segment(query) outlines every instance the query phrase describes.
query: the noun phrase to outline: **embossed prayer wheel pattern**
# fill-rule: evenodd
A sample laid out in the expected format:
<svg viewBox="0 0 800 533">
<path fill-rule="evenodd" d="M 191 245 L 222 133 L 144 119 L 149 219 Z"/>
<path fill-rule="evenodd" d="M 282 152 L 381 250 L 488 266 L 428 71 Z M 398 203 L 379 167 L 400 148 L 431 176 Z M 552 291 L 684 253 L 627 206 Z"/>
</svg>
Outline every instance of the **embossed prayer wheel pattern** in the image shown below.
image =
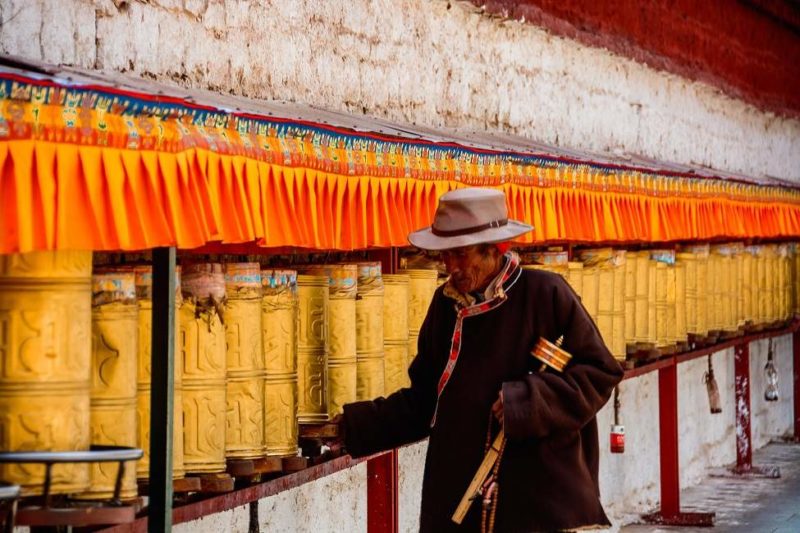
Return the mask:
<svg viewBox="0 0 800 533">
<path fill-rule="evenodd" d="M 384 285 L 384 301 L 383 314 L 385 381 L 385 394 L 388 395 L 402 388 L 410 386 L 410 381 L 407 370 L 410 363 L 408 343 L 409 335 L 408 324 L 409 276 L 398 274 L 383 275 Z"/>
<path fill-rule="evenodd" d="M 332 417 L 342 412 L 344 405 L 357 400 L 357 351 L 356 344 L 357 312 L 356 303 L 358 270 L 356 264 L 340 264 L 336 265 L 319 265 L 302 269 L 304 273 L 325 276 L 328 280 L 329 296 L 327 318 L 328 323 L 327 354 L 327 373 L 328 415 Z"/>
<path fill-rule="evenodd" d="M 226 346 L 225 331 L 220 314 L 225 298 L 225 283 L 221 264 L 199 264 L 183 266 L 181 284 L 184 300 L 179 312 L 180 320 L 180 346 L 183 363 L 184 458 L 184 465 L 187 472 L 198 473 L 209 473 L 225 471 L 226 416 Z"/>
<path fill-rule="evenodd" d="M 152 293 L 152 268 L 148 266 L 139 266 L 134 269 L 136 280 L 136 290 L 139 307 L 138 316 L 138 341 L 137 402 L 138 440 L 137 447 L 143 450 L 143 458 L 137 462 L 136 474 L 138 478 L 147 478 L 149 473 L 151 377 Z M 176 296 L 174 367 L 173 428 L 173 478 L 181 478 L 185 473 L 183 462 L 183 420 L 182 397 L 182 363 L 180 359 L 179 336 L 179 310 L 181 305 L 179 272 L 176 272 L 176 287 L 178 292 Z"/>
<path fill-rule="evenodd" d="M 357 369 L 357 400 L 370 400 L 385 394 L 385 374 L 383 321 L 384 291 L 380 262 L 358 263 L 358 299 L 356 303 L 356 347 L 358 364 Z"/>
<path fill-rule="evenodd" d="M 267 456 L 293 456 L 297 453 L 298 437 L 297 407 L 298 403 L 297 343 L 298 327 L 297 275 L 295 271 L 285 270 L 262 270 L 262 325 L 266 375 L 265 388 L 265 443 Z"/>
<path fill-rule="evenodd" d="M 226 419 L 226 457 L 242 459 L 261 457 L 264 453 L 264 394 L 265 371 L 263 350 L 261 317 L 262 293 L 260 267 L 259 263 L 229 263 L 224 265 L 227 300 L 224 312 L 224 321 L 226 341 L 227 380 L 226 391 L 227 414 Z"/>
<path fill-rule="evenodd" d="M 0 337 L 3 354 L 3 370 L 0 381 L 0 446 L 7 451 L 71 451 L 88 450 L 90 443 L 91 308 L 91 252 L 58 251 L 7 255 L 0 256 Z M 88 464 L 56 465 L 52 472 L 52 493 L 74 493 L 87 489 L 89 482 Z M 44 467 L 40 465 L 0 466 L 0 479 L 22 485 L 23 494 L 39 494 L 44 477 Z"/>
<path fill-rule="evenodd" d="M 324 276 L 297 275 L 299 310 L 298 361 L 298 422 L 303 423 L 324 422 L 328 420 L 327 365 L 328 349 L 328 307 L 329 303 L 328 278 Z"/>
<path fill-rule="evenodd" d="M 424 320 L 436 289 L 438 273 L 436 270 L 418 269 L 409 269 L 399 272 L 409 276 L 409 316 L 408 320 L 409 326 L 409 360 L 413 360 L 417 353 L 417 340 L 421 326 Z"/>
<path fill-rule="evenodd" d="M 112 445 L 135 447 L 138 442 L 136 413 L 138 350 L 138 306 L 136 302 L 134 274 L 132 269 L 114 271 L 103 271 L 93 275 L 92 348 L 91 427 L 93 444 Z M 95 463 L 90 466 L 90 486 L 88 491 L 81 494 L 80 498 L 95 499 L 109 498 L 113 495 L 118 468 L 118 463 Z M 137 496 L 136 470 L 133 464 L 127 464 L 122 483 L 121 498 L 127 499 Z"/>
</svg>

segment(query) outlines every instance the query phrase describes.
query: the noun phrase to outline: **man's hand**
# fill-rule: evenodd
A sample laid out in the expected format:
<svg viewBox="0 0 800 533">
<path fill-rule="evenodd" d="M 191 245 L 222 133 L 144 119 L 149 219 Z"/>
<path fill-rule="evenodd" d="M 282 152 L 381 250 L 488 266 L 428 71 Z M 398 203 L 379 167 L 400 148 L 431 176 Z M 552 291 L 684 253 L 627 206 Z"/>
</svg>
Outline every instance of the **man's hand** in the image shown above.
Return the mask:
<svg viewBox="0 0 800 533">
<path fill-rule="evenodd" d="M 495 418 L 500 422 L 501 426 L 503 425 L 503 417 L 504 413 L 503 408 L 503 402 L 502 389 L 498 394 L 498 398 L 492 406 L 492 412 Z"/>
</svg>

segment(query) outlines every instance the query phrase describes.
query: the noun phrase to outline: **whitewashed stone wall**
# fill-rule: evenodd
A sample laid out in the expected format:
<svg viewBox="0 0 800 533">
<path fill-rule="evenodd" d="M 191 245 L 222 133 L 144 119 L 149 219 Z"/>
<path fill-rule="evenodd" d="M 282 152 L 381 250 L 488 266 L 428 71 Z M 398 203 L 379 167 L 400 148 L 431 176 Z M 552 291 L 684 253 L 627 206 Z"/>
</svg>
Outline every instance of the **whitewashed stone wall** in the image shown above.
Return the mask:
<svg viewBox="0 0 800 533">
<path fill-rule="evenodd" d="M 123 72 L 182 85 L 257 98 L 290 100 L 337 110 L 438 127 L 502 131 L 573 149 L 634 153 L 666 161 L 699 165 L 755 176 L 769 175 L 800 181 L 800 122 L 774 116 L 723 95 L 709 86 L 652 70 L 632 61 L 549 34 L 531 25 L 485 17 L 465 3 L 443 0 L 277 0 L 257 2 L 230 0 L 0 0 L 0 52 L 32 59 Z"/>
</svg>

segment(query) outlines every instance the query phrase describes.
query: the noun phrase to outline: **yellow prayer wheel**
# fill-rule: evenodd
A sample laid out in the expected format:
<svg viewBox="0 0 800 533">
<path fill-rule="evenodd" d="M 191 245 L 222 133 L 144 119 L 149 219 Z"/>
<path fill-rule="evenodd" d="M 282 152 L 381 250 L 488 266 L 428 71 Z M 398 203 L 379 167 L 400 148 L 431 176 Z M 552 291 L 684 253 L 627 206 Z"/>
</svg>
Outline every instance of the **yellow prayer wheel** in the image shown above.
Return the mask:
<svg viewBox="0 0 800 533">
<path fill-rule="evenodd" d="M 780 245 L 781 269 L 781 315 L 780 317 L 782 321 L 790 318 L 791 314 L 791 255 L 790 246 L 787 244 Z"/>
<path fill-rule="evenodd" d="M 137 406 L 138 436 L 137 447 L 143 450 L 143 458 L 137 462 L 136 474 L 139 479 L 149 478 L 151 375 L 152 291 L 152 268 L 148 266 L 138 266 L 134 268 L 137 300 L 139 305 L 138 320 L 138 337 Z M 180 276 L 178 268 L 176 272 L 175 325 L 173 420 L 173 478 L 182 478 L 185 473 L 183 461 L 182 362 L 180 358 L 179 337 L 179 312 L 182 298 L 180 294 Z"/>
<path fill-rule="evenodd" d="M 298 275 L 297 279 L 299 311 L 298 362 L 298 423 L 315 423 L 329 421 L 327 379 L 329 297 L 328 276 Z"/>
<path fill-rule="evenodd" d="M 656 347 L 663 348 L 673 346 L 678 340 L 676 324 L 677 305 L 676 290 L 675 251 L 671 249 L 650 250 L 651 259 L 656 262 L 655 299 L 656 325 Z"/>
<path fill-rule="evenodd" d="M 384 296 L 384 287 L 381 272 L 381 264 L 377 262 L 358 263 L 358 298 L 356 302 L 356 324 L 357 380 L 357 400 L 369 400 L 385 395 L 385 374 L 383 318 Z"/>
<path fill-rule="evenodd" d="M 583 287 L 583 263 L 576 261 L 569 261 L 568 263 L 566 280 L 579 297 L 582 295 Z"/>
<path fill-rule="evenodd" d="M 709 316 L 709 305 L 708 279 L 708 265 L 709 249 L 708 245 L 699 245 L 689 249 L 695 254 L 696 260 L 696 280 L 697 294 L 696 298 L 697 304 L 697 323 L 698 333 L 703 336 L 707 335 L 709 328 L 708 316 Z"/>
<path fill-rule="evenodd" d="M 183 267 L 181 285 L 184 301 L 179 311 L 180 319 L 180 347 L 183 366 L 184 456 L 184 467 L 188 473 L 211 473 L 225 471 L 226 415 L 226 376 L 227 368 L 225 330 L 222 320 L 222 314 L 226 296 L 224 275 L 220 263 L 192 264 Z"/>
<path fill-rule="evenodd" d="M 583 262 L 583 286 L 582 297 L 584 306 L 595 321 L 603 339 L 615 357 L 624 360 L 626 355 L 624 346 L 620 344 L 622 330 L 622 322 L 618 316 L 617 320 L 618 324 L 617 336 L 615 337 L 614 321 L 615 279 L 616 259 L 612 248 L 585 249 L 579 252 L 579 256 Z M 621 312 L 621 299 L 618 303 Z"/>
<path fill-rule="evenodd" d="M 427 311 L 437 287 L 437 281 L 438 273 L 436 270 L 418 269 L 407 269 L 400 272 L 409 276 L 409 302 L 408 306 L 409 314 L 408 322 L 409 326 L 409 360 L 411 361 L 417 354 L 417 340 L 421 326 L 427 314 Z"/>
<path fill-rule="evenodd" d="M 92 253 L 79 250 L 0 255 L 0 329 L 3 341 L 3 372 L 0 379 L 0 447 L 7 451 L 87 451 L 91 442 L 90 423 L 91 330 L 91 281 Z M 56 493 L 76 493 L 89 487 L 89 464 L 66 464 L 53 466 L 51 492 Z M 21 485 L 24 495 L 40 494 L 44 479 L 44 465 L 0 465 L 0 479 Z"/>
<path fill-rule="evenodd" d="M 249 459 L 264 456 L 264 390 L 265 372 L 262 342 L 261 312 L 262 294 L 260 267 L 259 263 L 227 263 L 223 264 L 227 302 L 224 309 L 224 326 L 225 330 L 227 375 L 226 384 L 226 434 L 225 457 L 236 459 Z"/>
<path fill-rule="evenodd" d="M 619 360 L 625 360 L 627 355 L 626 348 L 626 338 L 625 287 L 626 250 L 615 250 L 612 261 L 614 277 L 613 283 L 614 287 L 612 301 L 612 342 L 610 347 L 613 355 Z"/>
<path fill-rule="evenodd" d="M 92 279 L 93 291 L 92 314 L 92 381 L 90 410 L 92 437 L 92 444 L 125 446 L 134 447 L 138 444 L 136 411 L 137 404 L 138 328 L 138 305 L 136 301 L 135 276 L 131 268 L 121 268 L 117 271 L 106 270 L 95 273 Z M 90 489 L 78 496 L 83 499 L 104 499 L 113 496 L 119 464 L 115 463 L 95 463 L 90 466 Z M 135 465 L 130 464 L 126 466 L 122 484 L 121 499 L 135 498 L 137 490 Z"/>
<path fill-rule="evenodd" d="M 732 293 L 735 329 L 739 329 L 744 327 L 746 318 L 744 303 L 744 287 L 745 283 L 744 278 L 744 246 L 740 243 L 735 243 L 732 247 Z"/>
<path fill-rule="evenodd" d="M 768 288 L 767 283 L 767 261 L 766 252 L 763 245 L 750 246 L 751 250 L 754 255 L 755 279 L 754 309 L 755 313 L 754 321 L 756 325 L 763 326 L 768 321 L 768 301 L 770 296 L 767 292 Z"/>
<path fill-rule="evenodd" d="M 725 331 L 736 330 L 733 293 L 731 250 L 728 245 L 716 245 L 711 248 L 710 263 L 715 272 L 711 283 L 714 288 L 715 314 L 715 327 L 710 329 Z"/>
<path fill-rule="evenodd" d="M 627 252 L 625 257 L 624 274 L 624 294 L 623 298 L 624 302 L 625 323 L 624 334 L 624 341 L 626 345 L 626 352 L 635 352 L 635 322 L 636 282 L 636 273 L 638 261 L 638 254 L 635 252 Z"/>
<path fill-rule="evenodd" d="M 599 278 L 598 266 L 591 266 L 584 264 L 582 277 L 583 281 L 583 289 L 581 295 L 583 305 L 588 313 L 595 322 L 598 320 Z"/>
<path fill-rule="evenodd" d="M 388 395 L 402 388 L 410 386 L 410 381 L 407 370 L 410 363 L 408 355 L 409 351 L 408 305 L 409 301 L 409 276 L 400 274 L 389 274 L 383 276 L 384 286 L 383 319 L 385 375 L 385 394 Z"/>
<path fill-rule="evenodd" d="M 268 456 L 293 456 L 297 454 L 298 438 L 298 425 L 297 421 L 298 397 L 297 344 L 298 327 L 297 274 L 291 270 L 262 270 L 261 274 L 263 294 L 262 303 L 262 325 L 266 372 L 265 391 L 265 438 L 266 452 Z"/>
<path fill-rule="evenodd" d="M 655 267 L 656 283 L 655 307 L 656 319 L 656 347 L 663 348 L 670 344 L 668 339 L 667 320 L 668 299 L 667 296 L 668 289 L 669 265 L 660 261 L 656 261 Z"/>
<path fill-rule="evenodd" d="M 752 253 L 746 248 L 742 251 L 741 264 L 741 276 L 742 280 L 741 291 L 741 305 L 744 325 L 747 326 L 753 324 L 754 312 L 755 280 L 754 282 L 755 259 Z"/>
<path fill-rule="evenodd" d="M 676 342 L 680 343 L 684 343 L 687 339 L 688 330 L 687 326 L 686 303 L 686 264 L 676 258 L 675 271 L 675 320 Z"/>
<path fill-rule="evenodd" d="M 355 264 L 339 264 L 337 265 L 320 265 L 303 268 L 303 273 L 324 276 L 328 279 L 329 299 L 327 316 L 328 324 L 327 383 L 328 405 L 328 415 L 332 417 L 343 412 L 343 405 L 357 400 L 357 306 L 356 302 L 357 290 L 358 268 Z"/>
<path fill-rule="evenodd" d="M 649 258 L 647 262 L 647 267 L 649 271 L 647 299 L 648 335 L 648 346 L 652 345 L 654 347 L 658 345 L 657 305 L 657 266 L 658 262 Z"/>
</svg>

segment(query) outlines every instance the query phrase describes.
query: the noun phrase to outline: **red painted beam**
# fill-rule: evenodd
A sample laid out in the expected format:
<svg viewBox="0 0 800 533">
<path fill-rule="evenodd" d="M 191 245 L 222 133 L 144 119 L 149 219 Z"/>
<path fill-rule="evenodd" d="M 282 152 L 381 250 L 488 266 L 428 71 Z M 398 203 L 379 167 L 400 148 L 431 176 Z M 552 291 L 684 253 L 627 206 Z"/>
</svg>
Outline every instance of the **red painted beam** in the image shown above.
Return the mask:
<svg viewBox="0 0 800 533">
<path fill-rule="evenodd" d="M 395 449 L 369 460 L 367 464 L 367 533 L 396 533 L 399 529 L 398 504 L 398 453 Z"/>
</svg>

